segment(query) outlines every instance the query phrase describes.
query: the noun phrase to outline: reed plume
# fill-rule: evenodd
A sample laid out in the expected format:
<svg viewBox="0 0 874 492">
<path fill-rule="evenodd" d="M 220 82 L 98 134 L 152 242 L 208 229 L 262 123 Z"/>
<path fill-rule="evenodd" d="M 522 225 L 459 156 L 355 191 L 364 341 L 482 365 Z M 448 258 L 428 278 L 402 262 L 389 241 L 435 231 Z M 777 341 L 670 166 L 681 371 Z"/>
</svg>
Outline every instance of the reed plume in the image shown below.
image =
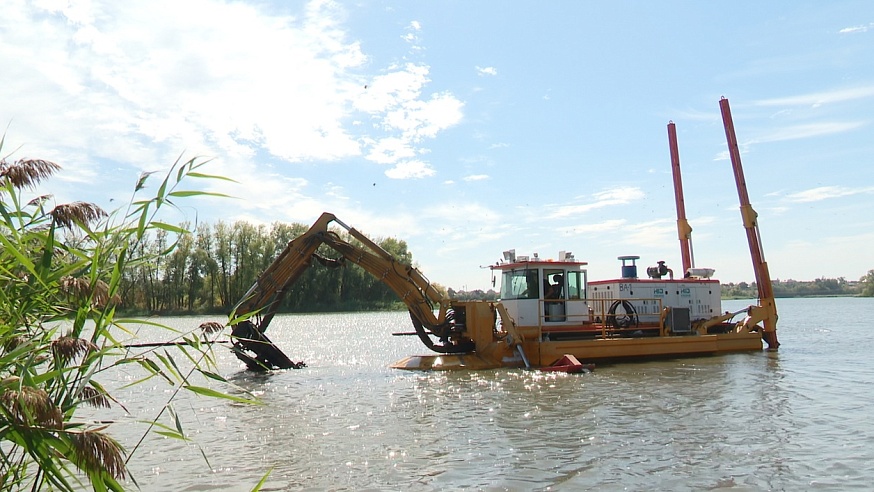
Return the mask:
<svg viewBox="0 0 874 492">
<path fill-rule="evenodd" d="M 62 360 L 67 361 L 71 360 L 79 356 L 98 349 L 96 345 L 87 339 L 77 338 L 67 335 L 65 335 L 52 342 L 52 349 L 56 356 Z"/>
<path fill-rule="evenodd" d="M 50 176 L 55 172 L 61 170 L 60 166 L 52 162 L 40 159 L 25 159 L 9 164 L 4 160 L 0 161 L 0 178 L 4 178 L 13 184 L 17 188 L 33 187 L 44 179 Z"/>
<path fill-rule="evenodd" d="M 80 396 L 82 402 L 94 408 L 111 408 L 110 398 L 106 394 L 91 386 L 87 386 L 82 389 Z"/>
<path fill-rule="evenodd" d="M 224 329 L 224 325 L 217 322 L 211 321 L 209 322 L 205 322 L 198 326 L 205 334 L 211 334 L 219 332 Z"/>
<path fill-rule="evenodd" d="M 54 403 L 46 391 L 28 386 L 22 386 L 18 389 L 7 388 L 0 396 L 0 405 L 8 416 L 13 424 L 25 427 L 41 427 L 60 430 L 63 426 L 63 419 L 61 411 Z"/>
<path fill-rule="evenodd" d="M 66 276 L 59 279 L 59 290 L 70 297 L 78 299 L 86 299 L 90 297 L 93 299 L 93 305 L 96 307 L 104 307 L 110 303 L 117 304 L 121 302 L 121 297 L 116 294 L 112 296 L 109 295 L 109 287 L 104 281 L 98 280 L 93 287 L 87 278 Z"/>
<path fill-rule="evenodd" d="M 70 228 L 76 223 L 87 224 L 107 216 L 106 212 L 96 205 L 89 203 L 78 201 L 73 203 L 57 205 L 50 213 L 55 223 L 62 227 Z"/>
<path fill-rule="evenodd" d="M 70 432 L 72 446 L 74 450 L 74 463 L 80 469 L 86 471 L 104 471 L 116 479 L 124 478 L 126 474 L 125 463 L 123 455 L 123 449 L 119 443 L 107 435 L 95 430 L 87 430 L 80 432 Z"/>
</svg>

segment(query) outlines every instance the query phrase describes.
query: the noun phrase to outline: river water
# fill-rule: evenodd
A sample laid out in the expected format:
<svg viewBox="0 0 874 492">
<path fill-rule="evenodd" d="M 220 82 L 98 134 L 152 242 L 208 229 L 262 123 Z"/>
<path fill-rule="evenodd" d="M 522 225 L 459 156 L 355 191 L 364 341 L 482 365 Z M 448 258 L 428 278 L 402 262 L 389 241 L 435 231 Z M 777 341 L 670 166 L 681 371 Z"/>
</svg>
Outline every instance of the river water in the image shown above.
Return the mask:
<svg viewBox="0 0 874 492">
<path fill-rule="evenodd" d="M 132 456 L 130 470 L 142 490 L 250 490 L 270 471 L 262 490 L 455 490 L 871 490 L 874 485 L 874 425 L 872 421 L 874 369 L 874 298 L 778 299 L 780 351 L 599 366 L 590 374 L 558 374 L 516 369 L 473 372 L 407 372 L 388 368 L 389 364 L 407 355 L 428 352 L 415 337 L 391 337 L 392 332 L 411 331 L 407 313 L 367 313 L 277 316 L 267 334 L 294 360 L 305 360 L 309 367 L 266 375 L 248 373 L 226 348 L 216 348 L 220 373 L 261 399 L 261 405 L 247 405 L 182 393 L 171 404 L 191 442 L 150 435 Z M 118 406 L 102 415 L 119 414 L 110 431 L 130 452 L 146 428 L 138 420 L 155 418 L 174 390 L 156 379 L 124 390 L 120 386 L 142 375 L 129 367 L 106 382 L 131 414 L 124 416 Z M 214 318 L 182 317 L 156 320 L 187 330 Z M 738 310 L 750 301 L 725 301 L 723 310 Z"/>
</svg>

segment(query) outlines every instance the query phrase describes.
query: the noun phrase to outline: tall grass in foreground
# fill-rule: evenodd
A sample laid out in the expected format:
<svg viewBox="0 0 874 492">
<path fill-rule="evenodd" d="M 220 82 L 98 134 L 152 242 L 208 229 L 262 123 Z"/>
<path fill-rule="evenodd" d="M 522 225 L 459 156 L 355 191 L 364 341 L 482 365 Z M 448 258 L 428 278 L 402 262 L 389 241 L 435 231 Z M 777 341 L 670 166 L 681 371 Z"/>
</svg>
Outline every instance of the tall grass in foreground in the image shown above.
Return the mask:
<svg viewBox="0 0 874 492">
<path fill-rule="evenodd" d="M 131 326 L 139 321 L 115 318 L 124 271 L 156 258 L 137 245 L 151 233 L 162 230 L 176 237 L 187 232 L 156 219 L 162 209 L 185 197 L 210 194 L 181 188 L 186 180 L 225 179 L 198 171 L 205 162 L 194 159 L 176 162 L 151 197 L 139 198 L 152 175 L 144 173 L 137 182 L 129 204 L 109 214 L 93 204 L 77 202 L 49 207 L 53 199 L 47 195 L 24 201 L 23 193 L 60 170 L 58 164 L 34 158 L 8 162 L 4 156 L 0 161 L 0 337 L 0 490 L 74 490 L 89 485 L 95 490 L 121 490 L 125 479 L 136 481 L 128 474 L 127 463 L 136 453 L 136 447 L 126 451 L 110 435 L 111 424 L 77 421 L 77 409 L 83 404 L 100 409 L 119 404 L 100 382 L 100 376 L 123 364 L 136 364 L 144 369 L 142 382 L 156 377 L 175 387 L 174 397 L 180 390 L 241 401 L 252 401 L 192 383 L 192 379 L 226 381 L 213 370 L 215 365 L 209 342 L 224 326 L 209 322 L 184 334 L 165 325 L 168 339 L 183 340 L 184 344 L 131 355 L 118 340 L 132 336 Z M 173 395 L 160 412 L 147 423 L 148 430 L 173 438 L 187 439 L 172 408 Z M 175 244 L 156 255 L 170 254 Z M 0 156 L 5 141 L 0 138 Z"/>
</svg>

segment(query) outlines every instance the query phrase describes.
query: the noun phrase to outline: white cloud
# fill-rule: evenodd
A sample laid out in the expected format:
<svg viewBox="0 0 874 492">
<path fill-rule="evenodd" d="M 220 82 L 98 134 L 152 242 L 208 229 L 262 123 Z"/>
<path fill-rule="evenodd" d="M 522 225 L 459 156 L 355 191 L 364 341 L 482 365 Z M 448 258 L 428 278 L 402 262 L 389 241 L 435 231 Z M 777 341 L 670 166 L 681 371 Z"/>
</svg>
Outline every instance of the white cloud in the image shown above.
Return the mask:
<svg viewBox="0 0 874 492">
<path fill-rule="evenodd" d="M 484 67 L 476 66 L 475 68 L 479 76 L 496 76 L 497 72 L 496 68 L 492 67 Z"/>
<path fill-rule="evenodd" d="M 624 248 L 626 244 L 629 246 L 638 246 L 650 249 L 657 249 L 652 245 L 669 245 L 673 246 L 672 240 L 677 239 L 677 229 L 676 222 L 671 220 L 663 219 L 634 225 L 625 229 L 628 232 L 622 236 L 622 243 Z"/>
<path fill-rule="evenodd" d="M 423 87 L 429 82 L 428 76 L 429 70 L 428 66 L 410 63 L 374 78 L 361 93 L 353 101 L 355 108 L 361 111 L 373 114 L 379 114 L 405 105 L 417 99 L 420 95 Z"/>
<path fill-rule="evenodd" d="M 326 196 L 339 200 L 343 201 L 347 201 L 349 198 L 343 187 L 332 183 L 327 183 L 324 192 Z"/>
<path fill-rule="evenodd" d="M 860 194 L 869 194 L 874 193 L 874 186 L 855 188 L 851 188 L 839 186 L 824 186 L 806 190 L 799 192 L 790 194 L 785 197 L 792 202 L 804 203 L 820 201 L 828 199 L 855 195 Z"/>
<path fill-rule="evenodd" d="M 452 202 L 436 207 L 431 207 L 422 217 L 430 227 L 422 233 L 427 235 L 431 242 L 439 241 L 437 252 L 439 256 L 446 257 L 459 258 L 459 252 L 470 252 L 487 243 L 500 240 L 511 235 L 512 225 L 497 212 L 477 202 Z M 499 251 L 498 246 L 494 250 Z"/>
<path fill-rule="evenodd" d="M 397 67 L 367 83 L 359 73 L 369 60 L 357 40 L 349 39 L 342 24 L 345 14 L 335 2 L 318 0 L 308 3 L 298 15 L 280 15 L 262 10 L 257 4 L 209 0 L 136 2 L 35 2 L 9 0 L 0 19 L 0 61 L 6 68 L 0 102 L 5 117 L 14 122 L 15 137 L 28 143 L 28 151 L 49 158 L 62 154 L 68 167 L 87 179 L 97 173 L 95 162 L 109 160 L 151 170 L 157 162 L 172 161 L 183 148 L 195 154 L 250 160 L 264 154 L 277 158 L 277 162 L 330 161 L 365 155 L 374 162 L 390 164 L 427 153 L 420 143 L 462 120 L 463 103 L 448 92 L 425 94 L 429 68 L 419 63 Z M 395 175 L 427 175 L 431 167 L 423 163 L 415 173 L 391 172 Z M 407 30 L 419 33 L 422 25 L 414 20 Z"/>
<path fill-rule="evenodd" d="M 394 167 L 384 172 L 386 176 L 393 179 L 399 179 L 422 178 L 432 176 L 437 173 L 433 169 L 428 163 L 418 160 L 410 160 L 397 163 Z"/>
<path fill-rule="evenodd" d="M 815 137 L 846 132 L 854 130 L 866 125 L 866 122 L 858 121 L 856 122 L 824 122 L 796 125 L 780 128 L 752 140 L 747 144 L 793 140 Z"/>
<path fill-rule="evenodd" d="M 700 121 L 713 123 L 720 122 L 721 124 L 721 117 L 719 112 L 708 110 L 704 111 L 696 109 L 676 109 L 669 112 L 676 121 Z"/>
<path fill-rule="evenodd" d="M 258 168 L 244 160 L 235 160 L 227 159 L 210 167 L 210 174 L 230 175 L 226 170 L 232 168 L 236 171 L 233 175 L 236 183 L 216 180 L 211 183 L 209 190 L 240 198 L 230 202 L 231 207 L 226 199 L 202 199 L 215 204 L 227 213 L 219 217 L 224 221 L 247 220 L 254 218 L 251 222 L 262 223 L 264 217 L 269 217 L 274 221 L 277 217 L 277 210 L 281 219 L 306 223 L 310 222 L 324 210 L 324 204 L 310 196 L 313 192 L 311 185 L 306 179 L 282 176 L 262 166 Z M 334 189 L 336 199 L 340 190 Z"/>
<path fill-rule="evenodd" d="M 559 227 L 557 230 L 566 235 L 595 235 L 603 233 L 619 231 L 624 229 L 627 222 L 625 219 L 612 219 L 596 223 L 588 223 Z"/>
<path fill-rule="evenodd" d="M 593 194 L 594 201 L 590 203 L 575 205 L 567 205 L 557 206 L 553 212 L 549 214 L 549 218 L 563 218 L 584 213 L 604 207 L 627 204 L 644 198 L 645 194 L 642 189 L 635 187 L 616 187 Z"/>
<path fill-rule="evenodd" d="M 369 153 L 366 157 L 370 160 L 382 164 L 391 164 L 396 162 L 401 159 L 408 159 L 414 157 L 417 152 L 410 145 L 408 141 L 395 137 L 389 137 L 380 140 L 373 145 Z"/>
<path fill-rule="evenodd" d="M 407 32 L 401 37 L 406 41 L 411 44 L 414 51 L 418 51 L 422 49 L 418 45 L 419 37 L 418 39 L 418 34 L 422 29 L 421 23 L 417 21 L 411 21 L 407 28 Z"/>
<path fill-rule="evenodd" d="M 463 178 L 464 181 L 468 182 L 486 180 L 490 178 L 490 176 L 485 174 L 478 174 L 476 175 L 470 175 Z"/>
<path fill-rule="evenodd" d="M 844 28 L 839 31 L 840 34 L 848 34 L 853 33 L 866 32 L 870 29 L 874 28 L 874 23 L 870 23 L 866 25 L 855 26 Z"/>
<path fill-rule="evenodd" d="M 767 99 L 756 101 L 754 104 L 761 106 L 806 106 L 817 107 L 824 104 L 842 102 L 870 97 L 874 97 L 874 86 L 864 86 L 860 87 L 847 88 L 830 91 L 813 93 L 787 97 Z"/>
<path fill-rule="evenodd" d="M 435 138 L 438 133 L 460 122 L 463 116 L 463 103 L 450 93 L 446 92 L 433 94 L 427 99 L 422 98 L 422 92 L 429 80 L 429 68 L 424 65 L 409 63 L 392 72 L 376 77 L 353 103 L 356 109 L 371 115 L 378 130 L 386 132 L 389 136 L 370 140 L 371 148 L 366 158 L 379 163 L 393 163 L 402 158 L 408 158 L 426 153 L 428 150 L 419 146 L 423 140 Z M 392 175 L 399 176 L 405 174 L 392 169 Z M 364 145 L 369 145 L 366 139 Z"/>
<path fill-rule="evenodd" d="M 360 67 L 366 59 L 357 43 L 348 41 L 336 23 L 335 6 L 327 2 L 312 4 L 301 18 L 268 17 L 252 5 L 201 0 L 179 4 L 170 1 L 83 3 L 70 7 L 56 8 L 18 2 L 11 6 L 19 17 L 0 22 L 6 48 L 0 51 L 0 63 L 14 67 L 15 86 L 6 85 L 0 99 L 6 113 L 24 125 L 15 131 L 32 131 L 22 119 L 27 113 L 48 114 L 53 107 L 57 119 L 63 121 L 63 131 L 52 131 L 52 123 L 38 122 L 38 126 L 52 135 L 68 134 L 67 139 L 86 138 L 93 149 L 110 149 L 108 158 L 130 161 L 125 150 L 145 143 L 162 143 L 175 151 L 184 147 L 247 154 L 255 144 L 286 160 L 335 159 L 360 153 L 358 141 L 341 124 L 348 110 L 350 87 L 360 87 L 348 70 Z M 124 144 L 115 149 L 111 139 L 120 139 Z M 27 57 L 19 51 L 28 48 Z"/>
<path fill-rule="evenodd" d="M 761 143 L 797 140 L 850 132 L 866 126 L 870 122 L 863 120 L 855 121 L 820 121 L 783 126 L 772 126 L 765 132 L 755 137 L 739 143 L 741 154 L 746 154 L 750 146 Z M 765 107 L 786 107 L 796 106 L 818 108 L 824 105 L 845 102 L 874 97 L 874 86 L 861 86 L 849 88 L 755 101 L 753 105 Z M 790 109 L 782 109 L 771 115 L 771 118 L 792 115 L 794 111 Z M 713 160 L 719 161 L 729 159 L 729 154 L 727 150 L 721 150 Z"/>
<path fill-rule="evenodd" d="M 461 121 L 463 103 L 450 94 L 434 94 L 429 101 L 415 100 L 389 112 L 385 118 L 385 125 L 392 129 L 402 130 L 402 137 L 410 141 L 416 142 L 424 138 L 433 138 L 439 132 Z"/>
<path fill-rule="evenodd" d="M 744 142 L 738 142 L 739 152 L 743 155 L 747 154 L 751 146 L 762 143 L 787 141 L 804 139 L 849 132 L 869 124 L 864 121 L 848 122 L 826 121 L 822 122 L 786 126 L 774 129 L 757 137 L 748 140 Z M 728 149 L 717 152 L 713 161 L 723 161 L 731 158 Z"/>
</svg>

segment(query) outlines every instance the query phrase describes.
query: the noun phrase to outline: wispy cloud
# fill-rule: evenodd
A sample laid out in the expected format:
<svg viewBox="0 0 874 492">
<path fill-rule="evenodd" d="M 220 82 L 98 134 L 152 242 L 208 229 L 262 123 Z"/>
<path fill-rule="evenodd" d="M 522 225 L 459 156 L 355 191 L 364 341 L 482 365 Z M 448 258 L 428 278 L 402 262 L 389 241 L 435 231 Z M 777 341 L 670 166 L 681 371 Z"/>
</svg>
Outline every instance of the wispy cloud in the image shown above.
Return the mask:
<svg viewBox="0 0 874 492">
<path fill-rule="evenodd" d="M 341 7 L 335 2 L 311 1 L 292 16 L 262 9 L 258 3 L 204 1 L 184 5 L 162 0 L 146 4 L 131 2 L 31 2 L 13 0 L 0 22 L 0 64 L 7 67 L 0 105 L 16 121 L 15 130 L 38 153 L 45 134 L 53 136 L 52 148 L 65 155 L 69 167 L 83 170 L 93 166 L 94 156 L 151 169 L 154 163 L 173 159 L 182 147 L 197 153 L 251 162 L 255 155 L 273 157 L 280 163 L 307 161 L 327 162 L 359 156 L 390 165 L 428 152 L 425 143 L 462 119 L 463 103 L 451 93 L 427 91 L 430 67 L 420 62 L 373 68 L 359 41 L 348 36 Z M 408 164 L 392 171 L 393 176 L 427 176 L 429 164 Z M 407 40 L 416 48 L 422 25 L 415 20 L 406 27 Z M 363 67 L 381 74 L 369 80 L 361 75 Z M 82 148 L 91 149 L 80 161 L 70 159 Z"/>
<path fill-rule="evenodd" d="M 874 86 L 865 86 L 861 87 L 847 88 L 830 91 L 820 92 L 777 98 L 765 99 L 753 102 L 756 106 L 807 106 L 816 107 L 826 104 L 853 100 L 871 97 L 874 97 Z"/>
<path fill-rule="evenodd" d="M 423 91 L 429 80 L 429 67 L 421 64 L 408 63 L 402 67 L 375 78 L 353 102 L 355 109 L 370 115 L 377 127 L 374 132 L 384 131 L 385 135 L 362 139 L 363 145 L 371 147 L 366 158 L 379 163 L 394 163 L 401 159 L 424 154 L 427 150 L 421 146 L 424 139 L 433 139 L 442 131 L 460 122 L 463 116 L 463 103 L 453 95 L 447 92 L 433 94 L 427 99 L 423 97 Z M 386 173 L 390 178 L 401 179 L 409 174 L 396 167 Z M 425 170 L 422 166 L 407 163 L 403 168 Z M 423 177 L 430 174 L 418 172 L 408 176 L 413 177 Z M 430 169 L 430 165 L 421 161 L 416 161 Z"/>
<path fill-rule="evenodd" d="M 493 67 L 484 67 L 476 66 L 475 68 L 479 76 L 496 76 L 497 74 L 497 69 Z"/>
<path fill-rule="evenodd" d="M 486 180 L 490 178 L 490 176 L 485 174 L 479 174 L 475 175 L 470 175 L 463 178 L 463 180 L 467 182 L 478 181 Z"/>
<path fill-rule="evenodd" d="M 366 157 L 371 161 L 382 164 L 392 164 L 402 159 L 414 158 L 416 151 L 410 146 L 409 142 L 403 139 L 394 137 L 387 137 L 373 143 L 369 152 Z"/>
<path fill-rule="evenodd" d="M 575 215 L 583 214 L 592 210 L 610 206 L 621 205 L 627 204 L 645 197 L 643 190 L 637 187 L 618 187 L 599 192 L 592 195 L 593 201 L 583 204 L 557 206 L 548 217 L 554 219 L 563 218 Z"/>
<path fill-rule="evenodd" d="M 874 29 L 874 23 L 870 23 L 867 25 L 863 25 L 848 27 L 844 28 L 839 31 L 840 34 L 848 34 L 864 32 Z"/>
<path fill-rule="evenodd" d="M 717 122 L 722 120 L 718 111 L 709 110 L 687 109 L 680 109 L 671 111 L 671 117 L 678 121 L 694 121 Z"/>
<path fill-rule="evenodd" d="M 590 235 L 623 230 L 627 221 L 624 219 L 612 219 L 596 223 L 589 223 L 565 226 L 557 228 L 558 231 L 564 235 Z"/>
<path fill-rule="evenodd" d="M 418 34 L 422 29 L 421 22 L 413 20 L 407 27 L 406 32 L 402 37 L 404 40 L 413 45 L 413 50 L 420 50 L 421 48 L 418 44 L 419 41 Z"/>
<path fill-rule="evenodd" d="M 756 136 L 739 143 L 741 154 L 747 153 L 752 145 L 762 143 L 787 141 L 812 138 L 854 131 L 869 124 L 868 120 L 858 120 L 854 121 L 817 121 L 784 125 L 777 123 L 768 124 L 768 129 L 761 132 Z M 861 86 L 848 88 L 754 101 L 753 105 L 761 107 L 778 107 L 782 108 L 770 117 L 776 122 L 784 121 L 786 116 L 791 115 L 796 112 L 792 107 L 801 107 L 818 108 L 824 105 L 853 101 L 874 97 L 874 86 Z M 718 161 L 729 159 L 728 150 L 722 150 L 713 158 Z"/>
<path fill-rule="evenodd" d="M 428 163 L 418 160 L 409 160 L 407 161 L 399 162 L 392 168 L 384 172 L 386 176 L 393 179 L 399 179 L 422 178 L 432 176 L 437 173 Z"/>
<path fill-rule="evenodd" d="M 836 198 L 861 194 L 870 194 L 874 193 L 874 186 L 853 188 L 840 186 L 824 186 L 806 190 L 799 192 L 790 194 L 786 196 L 789 201 L 800 203 L 813 202 Z"/>
<path fill-rule="evenodd" d="M 662 219 L 639 224 L 626 228 L 628 233 L 623 236 L 623 244 L 650 248 L 654 244 L 671 244 L 671 240 L 676 238 L 677 230 L 676 222 L 666 219 Z"/>
<path fill-rule="evenodd" d="M 747 144 L 793 140 L 815 137 L 851 131 L 860 128 L 868 123 L 861 121 L 855 122 L 825 122 L 796 125 L 780 128 L 751 140 Z"/>
</svg>

